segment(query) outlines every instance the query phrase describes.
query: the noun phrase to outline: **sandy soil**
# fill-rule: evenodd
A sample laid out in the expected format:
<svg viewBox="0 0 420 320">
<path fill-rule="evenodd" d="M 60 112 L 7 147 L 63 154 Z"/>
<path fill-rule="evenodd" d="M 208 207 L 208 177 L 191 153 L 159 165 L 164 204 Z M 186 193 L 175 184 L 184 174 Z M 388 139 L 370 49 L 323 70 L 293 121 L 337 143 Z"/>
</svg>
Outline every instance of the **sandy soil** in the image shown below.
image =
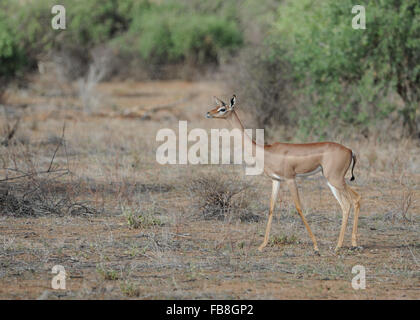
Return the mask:
<svg viewBox="0 0 420 320">
<path fill-rule="evenodd" d="M 355 171 L 356 180 L 352 185 L 363 198 L 359 226 L 359 243 L 361 250 L 350 250 L 351 215 L 345 241 L 345 248 L 337 254 L 333 252 L 338 236 L 341 219 L 340 208 L 321 176 L 298 181 L 305 214 L 319 242 L 321 256 L 313 255 L 311 242 L 294 208 L 286 186 L 282 185 L 273 224 L 271 244 L 261 253 L 257 249 L 264 236 L 271 184 L 267 177 L 245 177 L 242 166 L 161 166 L 155 161 L 156 134 L 159 129 L 171 128 L 177 131 L 179 120 L 188 120 L 188 128 L 223 128 L 225 124 L 204 119 L 203 114 L 213 105 L 212 96 L 219 95 L 228 98 L 230 94 L 222 83 L 181 81 L 108 83 L 100 84 L 94 92 L 89 92 L 89 105 L 70 87 L 40 78 L 26 89 L 10 91 L 2 126 L 13 122 L 14 117 L 21 116 L 20 128 L 14 138 L 16 143 L 1 147 L 2 161 L 24 167 L 29 153 L 34 166 L 40 170 L 48 167 L 65 121 L 66 150 L 60 148 L 54 161 L 55 168 L 68 168 L 71 173 L 53 181 L 63 187 L 56 192 L 71 194 L 96 210 L 91 214 L 47 214 L 35 216 L 18 216 L 0 211 L 0 298 L 5 299 L 341 299 L 420 299 L 420 149 L 417 142 L 407 141 L 386 144 L 362 139 L 350 141 L 339 139 L 358 153 L 359 161 Z M 187 187 L 190 180 L 210 173 L 221 180 L 250 185 L 253 192 L 244 191 L 237 196 L 247 199 L 247 210 L 258 216 L 258 221 L 241 221 L 232 216 L 222 220 L 203 220 L 194 204 L 197 200 Z M 62 265 L 67 272 L 66 290 L 54 290 L 51 286 L 53 265 Z M 366 268 L 366 290 L 352 289 L 352 269 L 356 264 Z M 2 182 L 13 192 L 17 181 Z M 78 193 L 71 193 L 72 185 L 78 185 Z M 6 177 L 3 169 L 0 178 Z"/>
</svg>

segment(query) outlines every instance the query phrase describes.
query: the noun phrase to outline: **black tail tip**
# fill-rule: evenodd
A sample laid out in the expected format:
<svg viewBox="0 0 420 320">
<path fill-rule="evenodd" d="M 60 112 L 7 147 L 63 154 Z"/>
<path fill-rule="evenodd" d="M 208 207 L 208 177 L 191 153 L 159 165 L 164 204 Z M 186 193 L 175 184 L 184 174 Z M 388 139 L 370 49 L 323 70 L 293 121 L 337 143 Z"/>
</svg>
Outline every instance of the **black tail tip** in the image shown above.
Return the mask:
<svg viewBox="0 0 420 320">
<path fill-rule="evenodd" d="M 353 175 L 350 179 L 350 181 L 354 181 L 355 179 L 355 177 Z"/>
</svg>

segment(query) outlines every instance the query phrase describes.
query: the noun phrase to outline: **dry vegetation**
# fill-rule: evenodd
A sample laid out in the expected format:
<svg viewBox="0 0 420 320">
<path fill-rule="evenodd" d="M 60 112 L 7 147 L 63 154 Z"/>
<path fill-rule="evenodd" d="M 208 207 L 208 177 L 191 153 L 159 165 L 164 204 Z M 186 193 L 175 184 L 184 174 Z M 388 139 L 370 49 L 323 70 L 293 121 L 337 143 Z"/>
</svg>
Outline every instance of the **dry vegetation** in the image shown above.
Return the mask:
<svg viewBox="0 0 420 320">
<path fill-rule="evenodd" d="M 282 298 L 419 299 L 420 257 L 420 150 L 418 141 L 402 140 L 398 143 L 380 143 L 360 137 L 339 140 L 357 152 L 359 161 L 355 171 L 356 181 L 352 184 L 363 197 L 359 228 L 361 251 L 342 250 L 337 256 L 332 251 L 337 240 L 341 218 L 339 207 L 320 175 L 298 182 L 305 214 L 319 242 L 321 256 L 313 255 L 311 242 L 294 208 L 286 186 L 281 187 L 281 200 L 277 205 L 270 244 L 262 254 L 256 250 L 264 235 L 271 185 L 269 178 L 245 176 L 241 166 L 204 166 L 160 165 L 155 161 L 156 131 L 162 128 L 172 128 L 177 132 L 178 120 L 189 120 L 188 128 L 224 127 L 224 123 L 203 119 L 213 95 L 227 96 L 223 85 L 211 82 L 152 82 L 96 83 L 83 91 L 76 81 L 71 87 L 44 76 L 23 89 L 7 91 L 7 102 L 2 106 L 0 160 L 0 298 L 85 299 L 100 298 L 182 299 L 195 298 L 244 299 Z M 67 290 L 51 290 L 52 266 L 62 264 L 68 273 Z M 352 268 L 356 263 L 367 267 L 367 289 L 356 291 L 351 288 Z M 350 246 L 350 226 L 344 244 Z"/>
</svg>

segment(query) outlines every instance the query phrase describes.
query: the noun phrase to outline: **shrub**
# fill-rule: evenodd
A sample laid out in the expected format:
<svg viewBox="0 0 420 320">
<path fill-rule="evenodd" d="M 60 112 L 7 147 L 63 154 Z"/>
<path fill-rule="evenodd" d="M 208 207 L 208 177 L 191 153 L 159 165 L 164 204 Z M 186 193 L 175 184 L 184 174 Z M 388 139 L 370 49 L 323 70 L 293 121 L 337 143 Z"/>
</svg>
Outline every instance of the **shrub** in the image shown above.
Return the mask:
<svg viewBox="0 0 420 320">
<path fill-rule="evenodd" d="M 259 128 L 281 124 L 284 125 L 289 125 L 293 114 L 293 101 L 292 80 L 290 77 L 290 65 L 285 61 L 271 59 L 264 47 L 250 46 L 241 51 L 237 57 L 235 57 L 230 65 L 224 66 L 225 73 L 232 89 L 238 96 L 241 102 L 241 107 L 251 113 L 256 120 L 256 124 Z"/>
<path fill-rule="evenodd" d="M 141 292 L 140 291 L 139 285 L 128 280 L 126 280 L 120 282 L 120 289 L 123 294 L 129 297 L 139 297 Z"/>
<path fill-rule="evenodd" d="M 234 179 L 222 180 L 217 176 L 210 175 L 199 178 L 192 181 L 188 184 L 187 189 L 191 192 L 192 196 L 193 206 L 205 220 L 223 220 L 227 218 L 238 218 L 242 221 L 259 221 L 259 216 L 255 215 L 248 210 L 249 206 L 249 202 L 244 197 L 238 198 L 239 195 L 244 191 L 251 192 L 250 187 L 247 183 L 241 182 Z"/>
<path fill-rule="evenodd" d="M 292 234 L 291 236 L 284 235 L 280 236 L 271 236 L 269 240 L 269 244 L 272 246 L 287 245 L 291 244 L 295 244 L 299 243 L 299 241 L 296 235 Z"/>
<path fill-rule="evenodd" d="M 110 0 L 105 1 L 101 0 L 79 1 L 67 0 L 68 6 L 67 5 L 68 23 L 66 34 L 66 40 L 71 42 L 75 46 L 86 48 L 91 48 L 95 46 L 103 44 L 127 31 L 131 22 L 133 17 L 132 10 L 139 7 L 143 8 L 147 7 L 147 1 L 123 0 L 124 1 Z"/>
<path fill-rule="evenodd" d="M 64 0 L 60 3 L 66 7 L 66 30 L 52 30 L 51 25 L 51 9 L 56 3 L 52 0 L 27 1 L 23 3 L 10 0 L 6 0 L 1 5 L 0 24 L 0 75 L 7 73 L 13 75 L 20 65 L 24 64 L 34 69 L 38 60 L 53 56 L 65 52 L 67 57 L 74 59 L 74 65 L 81 65 L 80 70 L 86 70 L 93 58 L 93 49 L 99 47 L 110 47 L 117 53 L 117 57 L 130 57 L 130 60 L 142 60 L 147 64 L 171 64 L 190 60 L 199 65 L 219 62 L 220 56 L 223 52 L 232 52 L 242 44 L 242 34 L 235 20 L 213 7 L 192 2 L 165 1 L 161 3 L 145 0 L 94 0 L 90 1 Z M 71 80 L 85 74 L 76 74 Z"/>
<path fill-rule="evenodd" d="M 140 213 L 135 211 L 130 208 L 124 207 L 122 205 L 121 210 L 123 215 L 126 219 L 128 226 L 133 229 L 143 228 L 147 228 L 153 226 L 161 226 L 163 225 L 162 221 L 154 216 L 155 212 L 154 211 L 155 207 L 150 207 L 147 211 L 147 209 Z"/>
<path fill-rule="evenodd" d="M 235 20 L 229 20 L 225 17 L 209 13 L 200 13 L 181 3 L 170 1 L 161 5 L 152 4 L 146 9 L 142 6 L 134 17 L 127 36 L 122 38 L 126 51 L 136 50 L 143 59 L 157 63 L 179 62 L 188 59 L 193 59 L 199 64 L 218 62 L 218 56 L 222 49 L 229 50 L 237 49 L 242 43 L 242 35 Z M 130 46 L 134 42 L 134 47 Z"/>
<path fill-rule="evenodd" d="M 96 271 L 100 276 L 103 280 L 113 280 L 111 281 L 119 280 L 120 278 L 118 271 L 106 267 L 102 264 L 98 264 L 96 267 Z"/>
<path fill-rule="evenodd" d="M 338 2 L 330 0 L 318 1 L 286 1 L 278 12 L 278 19 L 270 39 L 277 43 L 278 47 L 288 50 L 285 55 L 283 50 L 275 56 L 278 61 L 288 61 L 293 67 L 293 77 L 300 89 L 299 93 L 305 97 L 300 107 L 299 126 L 306 133 L 315 132 L 321 135 L 328 135 L 329 128 L 338 124 L 368 127 L 389 116 L 398 107 L 388 102 L 390 94 L 397 93 L 404 103 L 398 110 L 402 120 L 409 133 L 413 133 L 415 129 L 415 117 L 420 101 L 420 19 L 420 3 L 415 0 L 402 1 L 392 0 L 369 1 L 366 6 L 366 30 L 353 30 L 351 22 L 353 16 L 351 12 L 354 2 L 347 0 Z"/>
<path fill-rule="evenodd" d="M 19 70 L 21 70 L 24 65 L 24 56 L 22 51 L 18 44 L 16 31 L 12 28 L 11 22 L 6 13 L 1 9 L 4 9 L 0 7 L 0 97 L 1 95 L 1 91 L 8 79 L 16 75 Z"/>
</svg>

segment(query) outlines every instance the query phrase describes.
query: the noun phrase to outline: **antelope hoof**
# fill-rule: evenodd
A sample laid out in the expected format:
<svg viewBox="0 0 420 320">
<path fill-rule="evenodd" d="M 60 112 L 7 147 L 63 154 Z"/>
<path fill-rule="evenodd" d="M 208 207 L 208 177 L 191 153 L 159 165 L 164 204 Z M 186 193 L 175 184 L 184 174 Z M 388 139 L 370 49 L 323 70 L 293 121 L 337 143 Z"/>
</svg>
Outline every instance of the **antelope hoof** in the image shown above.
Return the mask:
<svg viewBox="0 0 420 320">
<path fill-rule="evenodd" d="M 315 249 L 314 252 L 315 255 L 320 256 L 320 253 L 318 249 Z"/>
<path fill-rule="evenodd" d="M 258 251 L 262 252 L 266 245 L 264 244 L 263 244 L 258 247 Z"/>
<path fill-rule="evenodd" d="M 363 249 L 363 247 L 361 246 L 352 246 L 350 249 L 350 250 L 355 251 L 362 251 Z"/>
</svg>

